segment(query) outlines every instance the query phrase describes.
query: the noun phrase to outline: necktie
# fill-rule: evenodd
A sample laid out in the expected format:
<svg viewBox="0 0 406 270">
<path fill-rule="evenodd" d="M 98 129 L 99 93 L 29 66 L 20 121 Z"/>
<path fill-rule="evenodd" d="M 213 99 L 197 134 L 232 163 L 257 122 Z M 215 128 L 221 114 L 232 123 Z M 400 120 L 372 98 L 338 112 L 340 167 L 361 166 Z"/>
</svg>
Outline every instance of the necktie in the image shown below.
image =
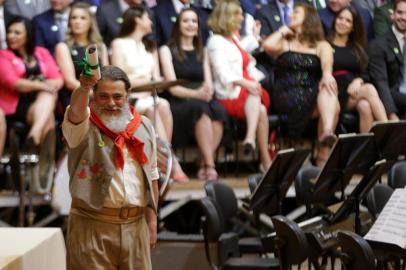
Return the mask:
<svg viewBox="0 0 406 270">
<path fill-rule="evenodd" d="M 283 8 L 283 21 L 284 25 L 288 25 L 289 23 L 289 9 L 288 5 L 284 5 Z"/>
<path fill-rule="evenodd" d="M 324 8 L 322 7 L 320 2 L 318 1 L 320 0 L 314 0 L 314 5 L 317 11 L 318 10 Z"/>
<path fill-rule="evenodd" d="M 399 88 L 399 92 L 406 94 L 406 37 L 403 37 L 403 52 L 402 50 L 403 56 L 403 79 L 401 84 Z"/>
</svg>

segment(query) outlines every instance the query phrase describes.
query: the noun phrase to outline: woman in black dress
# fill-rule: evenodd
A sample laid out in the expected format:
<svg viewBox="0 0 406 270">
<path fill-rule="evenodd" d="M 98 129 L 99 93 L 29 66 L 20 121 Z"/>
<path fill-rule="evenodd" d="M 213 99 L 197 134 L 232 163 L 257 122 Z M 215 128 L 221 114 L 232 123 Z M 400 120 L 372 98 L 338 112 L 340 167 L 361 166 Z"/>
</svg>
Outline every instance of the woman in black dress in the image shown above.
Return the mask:
<svg viewBox="0 0 406 270">
<path fill-rule="evenodd" d="M 64 88 L 59 92 L 59 97 L 64 109 L 69 105 L 71 93 L 80 85 L 79 81 L 79 77 L 82 72 L 82 67 L 80 66 L 80 62 L 85 55 L 86 48 L 91 44 L 97 44 L 99 56 L 101 66 L 108 65 L 108 56 L 107 49 L 99 32 L 94 14 L 90 11 L 90 5 L 86 3 L 80 2 L 73 5 L 70 12 L 68 24 L 68 30 L 64 41 L 57 44 L 55 51 L 55 58 L 57 63 L 60 68 L 64 78 Z"/>
<path fill-rule="evenodd" d="M 329 39 L 334 51 L 334 58 L 333 75 L 336 79 L 338 85 L 340 105 L 343 110 L 351 111 L 357 110 L 360 117 L 360 124 L 359 128 L 360 132 L 368 132 L 374 121 L 388 121 L 384 106 L 381 101 L 374 86 L 365 82 L 362 75 L 367 67 L 368 61 L 367 55 L 364 49 L 367 45 L 366 36 L 361 17 L 353 7 L 346 7 L 339 12 L 334 20 L 331 35 Z"/>
<path fill-rule="evenodd" d="M 226 120 L 226 114 L 224 109 L 217 101 L 213 100 L 213 92 L 210 67 L 208 61 L 207 53 L 203 47 L 200 31 L 198 17 L 197 13 L 192 9 L 183 9 L 179 15 L 174 27 L 171 38 L 167 45 L 162 46 L 160 50 L 160 57 L 164 76 L 166 80 L 185 79 L 187 83 L 181 86 L 175 86 L 170 88 L 170 103 L 174 121 L 174 133 L 172 141 L 175 146 L 181 146 L 187 143 L 190 139 L 194 137 L 197 143 L 202 156 L 202 163 L 197 175 L 200 180 L 217 180 L 218 176 L 214 162 L 214 155 L 216 150 L 220 143 L 223 132 L 223 124 Z"/>
<path fill-rule="evenodd" d="M 311 118 L 319 116 L 318 139 L 321 145 L 318 158 L 318 165 L 323 165 L 328 155 L 328 147 L 332 145 L 336 138 L 334 132 L 337 124 L 340 108 L 337 96 L 337 87 L 335 79 L 332 75 L 333 57 L 332 48 L 324 39 L 320 20 L 314 8 L 305 4 L 297 4 L 291 16 L 289 27 L 283 26 L 264 41 L 263 46 L 266 51 L 276 58 L 275 81 L 272 93 L 273 108 L 281 117 L 282 121 L 288 128 L 290 135 L 295 136 L 300 136 L 308 122 Z"/>
</svg>

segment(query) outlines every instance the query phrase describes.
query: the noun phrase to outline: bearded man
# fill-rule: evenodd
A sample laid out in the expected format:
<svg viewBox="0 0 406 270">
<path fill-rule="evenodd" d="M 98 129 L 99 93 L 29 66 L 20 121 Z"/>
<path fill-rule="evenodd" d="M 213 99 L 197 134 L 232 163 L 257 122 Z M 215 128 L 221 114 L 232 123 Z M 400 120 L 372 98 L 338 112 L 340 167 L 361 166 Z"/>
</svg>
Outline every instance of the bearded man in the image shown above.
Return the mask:
<svg viewBox="0 0 406 270">
<path fill-rule="evenodd" d="M 69 146 L 68 167 L 70 178 L 70 190 L 72 197 L 72 206 L 70 212 L 67 237 L 68 269 L 152 269 L 149 249 L 154 247 L 156 242 L 156 208 L 158 196 L 156 149 L 155 132 L 149 120 L 139 114 L 129 106 L 127 100 L 130 83 L 126 74 L 118 67 L 108 66 L 101 69 L 101 79 L 98 81 L 92 77 L 80 76 L 80 87 L 73 92 L 70 105 L 67 109 L 62 126 L 64 136 Z M 89 95 L 93 88 L 94 98 L 89 106 Z"/>
</svg>

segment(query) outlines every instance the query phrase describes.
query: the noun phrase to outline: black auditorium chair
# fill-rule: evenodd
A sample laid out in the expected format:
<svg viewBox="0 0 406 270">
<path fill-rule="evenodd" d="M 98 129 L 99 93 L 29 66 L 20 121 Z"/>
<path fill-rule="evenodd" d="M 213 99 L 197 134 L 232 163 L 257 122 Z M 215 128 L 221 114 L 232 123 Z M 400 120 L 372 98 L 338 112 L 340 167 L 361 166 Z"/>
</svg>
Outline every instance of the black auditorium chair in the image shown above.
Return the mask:
<svg viewBox="0 0 406 270">
<path fill-rule="evenodd" d="M 204 214 L 203 223 L 202 221 L 205 246 L 206 257 L 209 264 L 213 270 L 221 269 L 222 270 L 243 270 L 280 269 L 278 260 L 274 258 L 262 258 L 254 256 L 238 257 L 239 252 L 238 245 L 238 235 L 232 232 L 228 233 L 224 233 L 224 224 L 215 202 L 209 197 L 205 197 L 200 200 L 201 206 Z M 210 253 L 209 244 L 213 244 L 213 243 L 217 245 L 217 253 L 215 259 L 213 259 L 214 256 Z"/>
<path fill-rule="evenodd" d="M 373 189 L 368 193 L 367 198 L 367 206 L 369 211 L 372 216 L 372 217 L 376 219 L 379 214 L 383 209 L 385 205 L 391 196 L 393 192 L 393 189 L 387 185 L 383 184 L 378 184 L 373 187 Z"/>
<path fill-rule="evenodd" d="M 404 188 L 406 185 L 406 161 L 399 161 L 393 165 L 388 174 L 388 185 L 394 189 L 399 188 Z"/>
<path fill-rule="evenodd" d="M 296 223 L 289 220 L 283 216 L 279 215 L 271 218 L 275 229 L 276 234 L 275 243 L 275 248 L 277 252 L 278 257 L 281 270 L 286 270 L 290 269 L 294 265 L 299 265 L 303 263 L 309 256 L 309 248 L 307 240 L 303 230 L 299 227 Z"/>
<path fill-rule="evenodd" d="M 373 270 L 377 268 L 376 263 L 375 256 L 372 249 L 366 240 L 360 236 L 352 232 L 344 231 L 338 233 L 339 244 L 341 248 L 341 260 L 346 270 Z"/>
<path fill-rule="evenodd" d="M 244 232 L 246 230 L 253 231 L 252 228 L 251 223 L 254 222 L 254 217 L 247 212 L 241 211 L 239 210 L 238 201 L 236 196 L 232 188 L 220 182 L 208 181 L 205 186 L 206 195 L 218 204 L 220 214 L 223 218 L 226 226 L 225 230 L 240 233 Z M 239 246 L 239 249 L 242 254 L 251 253 L 264 253 L 264 249 L 260 238 L 256 236 L 250 237 L 241 237 L 238 242 Z M 248 223 L 241 220 L 238 217 L 241 212 L 243 213 L 248 220 Z"/>
<path fill-rule="evenodd" d="M 358 132 L 359 128 L 359 119 L 358 114 L 351 112 L 341 112 L 339 118 L 338 127 L 337 125 L 337 130 L 339 134 L 344 134 L 354 132 Z"/>
<path fill-rule="evenodd" d="M 295 184 L 296 200 L 299 206 L 300 205 L 305 205 L 306 207 L 306 212 L 308 217 L 310 217 L 311 213 L 310 212 L 311 208 L 310 199 L 313 194 L 311 188 L 313 185 L 311 181 L 312 179 L 316 179 L 318 176 L 321 170 L 319 167 L 313 166 L 308 166 L 300 169 L 295 180 Z"/>
</svg>

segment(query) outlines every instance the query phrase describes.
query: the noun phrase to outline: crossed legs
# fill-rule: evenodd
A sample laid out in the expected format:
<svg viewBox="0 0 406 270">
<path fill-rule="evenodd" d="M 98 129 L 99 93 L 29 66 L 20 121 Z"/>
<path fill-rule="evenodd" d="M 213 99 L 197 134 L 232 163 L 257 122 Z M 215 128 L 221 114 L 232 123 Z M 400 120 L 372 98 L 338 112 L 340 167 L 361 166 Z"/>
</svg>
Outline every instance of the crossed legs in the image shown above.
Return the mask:
<svg viewBox="0 0 406 270">
<path fill-rule="evenodd" d="M 247 130 L 246 135 L 244 140 L 244 144 L 250 143 L 255 149 L 255 142 L 257 138 L 261 164 L 263 167 L 265 171 L 270 167 L 271 163 L 271 159 L 269 153 L 268 147 L 269 131 L 269 126 L 267 114 L 267 111 L 264 105 L 261 104 L 260 96 L 249 95 L 245 104 L 244 108 L 246 119 L 247 126 Z"/>
</svg>

